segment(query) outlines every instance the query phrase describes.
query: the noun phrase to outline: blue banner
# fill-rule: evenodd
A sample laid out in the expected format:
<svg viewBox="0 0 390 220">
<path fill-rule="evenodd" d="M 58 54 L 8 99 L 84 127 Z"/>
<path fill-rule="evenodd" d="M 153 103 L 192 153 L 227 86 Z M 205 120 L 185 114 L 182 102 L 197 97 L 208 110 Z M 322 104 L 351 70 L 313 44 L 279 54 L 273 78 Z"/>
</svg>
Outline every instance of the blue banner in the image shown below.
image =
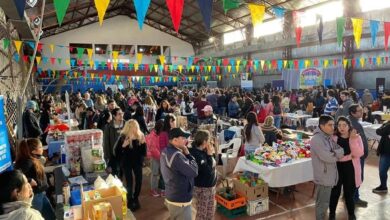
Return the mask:
<svg viewBox="0 0 390 220">
<path fill-rule="evenodd" d="M 213 1 L 211 0 L 198 0 L 199 7 L 201 11 L 203 18 L 206 30 L 208 31 L 206 32 L 210 32 L 211 28 L 211 21 L 212 15 Z"/>
<path fill-rule="evenodd" d="M 8 169 L 12 169 L 12 164 L 10 146 L 8 136 L 8 131 L 6 126 L 6 122 L 4 112 L 4 96 L 0 96 L 0 173 Z"/>
</svg>

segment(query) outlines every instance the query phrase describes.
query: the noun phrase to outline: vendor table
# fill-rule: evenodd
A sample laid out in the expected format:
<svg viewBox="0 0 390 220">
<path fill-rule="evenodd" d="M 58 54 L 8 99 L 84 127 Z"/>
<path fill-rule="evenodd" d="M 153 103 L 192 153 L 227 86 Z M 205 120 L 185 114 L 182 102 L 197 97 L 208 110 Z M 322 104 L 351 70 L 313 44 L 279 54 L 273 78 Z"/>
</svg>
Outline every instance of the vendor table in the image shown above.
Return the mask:
<svg viewBox="0 0 390 220">
<path fill-rule="evenodd" d="M 234 172 L 247 171 L 255 173 L 258 173 L 261 178 L 271 187 L 285 187 L 294 185 L 314 180 L 313 179 L 313 171 L 312 167 L 311 158 L 305 158 L 282 164 L 278 167 L 267 166 L 260 165 L 248 160 L 244 157 L 240 157 L 234 170 Z"/>
<path fill-rule="evenodd" d="M 298 121 L 300 125 L 303 125 L 303 122 L 305 119 L 312 118 L 312 115 L 303 114 L 289 113 L 284 113 L 282 116 L 283 118 L 287 120 L 287 124 L 290 125 L 297 125 Z"/>
<path fill-rule="evenodd" d="M 54 154 L 54 153 L 58 153 L 59 157 L 60 156 L 61 150 L 61 146 L 65 145 L 65 141 L 63 140 L 59 140 L 55 141 L 53 140 L 49 142 L 48 143 L 48 155 L 50 159 Z"/>
</svg>

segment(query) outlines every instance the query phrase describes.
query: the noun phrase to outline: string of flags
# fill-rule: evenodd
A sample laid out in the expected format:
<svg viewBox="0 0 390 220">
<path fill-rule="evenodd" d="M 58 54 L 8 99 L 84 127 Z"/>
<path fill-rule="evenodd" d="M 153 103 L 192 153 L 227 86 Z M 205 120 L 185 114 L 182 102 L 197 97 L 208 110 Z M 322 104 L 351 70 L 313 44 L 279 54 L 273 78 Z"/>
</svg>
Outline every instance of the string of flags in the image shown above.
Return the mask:
<svg viewBox="0 0 390 220">
<path fill-rule="evenodd" d="M 266 7 L 264 4 L 248 3 L 238 0 L 223 0 L 222 3 L 225 14 L 230 10 L 238 8 L 242 5 L 246 5 L 250 13 L 253 26 L 260 25 L 263 21 L 266 10 L 273 12 L 277 18 L 283 18 L 287 11 L 285 8 L 277 6 Z M 172 22 L 175 31 L 178 32 L 180 27 L 184 5 L 184 0 L 165 0 Z M 198 4 L 203 18 L 206 31 L 210 33 L 213 5 L 213 0 L 198 0 Z M 133 0 L 138 23 L 141 30 L 151 2 L 150 0 Z M 70 0 L 54 0 L 54 6 L 57 16 L 59 26 L 61 26 L 69 6 Z M 303 29 L 300 24 L 301 17 L 305 12 L 297 10 L 299 11 L 292 11 L 295 28 L 296 41 L 298 48 L 300 46 Z M 364 20 L 361 18 L 349 18 L 352 20 L 353 28 L 353 33 L 357 47 L 360 48 L 360 43 Z M 110 4 L 111 0 L 94 0 L 100 24 L 102 26 L 105 14 Z M 341 46 L 342 39 L 345 29 L 346 17 L 340 17 L 336 19 L 337 25 L 337 37 L 338 45 Z M 376 42 L 376 37 L 379 27 L 380 21 L 374 20 L 368 20 L 370 24 L 372 43 L 373 47 Z M 318 15 L 317 17 L 318 29 L 318 37 L 321 45 L 322 44 L 323 24 L 322 16 Z M 390 22 L 384 22 L 385 42 L 385 49 L 388 50 L 388 41 L 390 34 Z"/>
</svg>

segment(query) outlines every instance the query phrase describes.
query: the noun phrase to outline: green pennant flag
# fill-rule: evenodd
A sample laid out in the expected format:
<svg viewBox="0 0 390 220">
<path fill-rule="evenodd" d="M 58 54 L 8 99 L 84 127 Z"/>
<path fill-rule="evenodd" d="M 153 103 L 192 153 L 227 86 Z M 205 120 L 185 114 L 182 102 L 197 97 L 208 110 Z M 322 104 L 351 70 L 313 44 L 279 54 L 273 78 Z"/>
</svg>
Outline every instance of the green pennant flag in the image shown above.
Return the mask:
<svg viewBox="0 0 390 220">
<path fill-rule="evenodd" d="M 169 71 L 172 72 L 173 72 L 173 65 L 169 65 Z"/>
<path fill-rule="evenodd" d="M 105 68 L 106 65 L 106 61 L 101 61 L 101 67 L 104 68 Z"/>
<path fill-rule="evenodd" d="M 62 58 L 58 58 L 57 60 L 60 65 L 62 61 Z"/>
<path fill-rule="evenodd" d="M 246 68 L 247 64 L 247 60 L 242 60 L 243 67 Z"/>
<path fill-rule="evenodd" d="M 54 0 L 54 7 L 57 15 L 57 19 L 60 27 L 66 14 L 66 12 L 68 8 L 70 1 L 71 0 Z"/>
<path fill-rule="evenodd" d="M 345 22 L 346 22 L 344 17 L 339 17 L 339 19 L 338 17 L 336 21 L 337 23 L 337 42 L 340 48 L 342 42 L 343 36 L 345 29 Z"/>
<path fill-rule="evenodd" d="M 77 52 L 78 56 L 77 54 L 78 59 L 82 59 L 82 57 L 84 53 L 85 48 L 81 48 L 77 47 Z"/>
<path fill-rule="evenodd" d="M 29 56 L 30 60 L 30 62 L 34 62 L 34 57 L 33 56 Z"/>
<path fill-rule="evenodd" d="M 239 7 L 240 5 L 240 1 L 236 0 L 223 0 L 223 7 L 225 14 L 226 14 L 228 10 L 234 9 Z"/>
<path fill-rule="evenodd" d="M 3 41 L 3 46 L 4 50 L 8 49 L 8 48 L 10 44 L 10 39 L 8 39 L 4 38 Z"/>
<path fill-rule="evenodd" d="M 154 65 L 152 64 L 147 65 L 149 66 L 149 70 L 151 73 L 154 68 Z"/>
<path fill-rule="evenodd" d="M 217 61 L 217 65 L 220 66 L 221 66 L 222 59 L 218 59 Z"/>
<path fill-rule="evenodd" d="M 288 63 L 289 66 L 287 66 L 291 69 L 293 66 L 293 61 L 291 60 L 289 60 Z"/>
</svg>

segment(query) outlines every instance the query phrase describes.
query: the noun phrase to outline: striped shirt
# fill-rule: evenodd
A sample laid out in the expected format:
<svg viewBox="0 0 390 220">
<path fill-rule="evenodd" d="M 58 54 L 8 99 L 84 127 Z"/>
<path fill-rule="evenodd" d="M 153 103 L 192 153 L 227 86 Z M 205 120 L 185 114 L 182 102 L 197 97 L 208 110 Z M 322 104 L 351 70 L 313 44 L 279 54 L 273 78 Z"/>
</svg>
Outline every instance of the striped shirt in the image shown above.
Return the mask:
<svg viewBox="0 0 390 220">
<path fill-rule="evenodd" d="M 336 112 L 338 109 L 338 102 L 336 98 L 331 98 L 328 102 L 325 107 L 324 114 L 329 115 L 331 115 L 332 112 Z"/>
</svg>

